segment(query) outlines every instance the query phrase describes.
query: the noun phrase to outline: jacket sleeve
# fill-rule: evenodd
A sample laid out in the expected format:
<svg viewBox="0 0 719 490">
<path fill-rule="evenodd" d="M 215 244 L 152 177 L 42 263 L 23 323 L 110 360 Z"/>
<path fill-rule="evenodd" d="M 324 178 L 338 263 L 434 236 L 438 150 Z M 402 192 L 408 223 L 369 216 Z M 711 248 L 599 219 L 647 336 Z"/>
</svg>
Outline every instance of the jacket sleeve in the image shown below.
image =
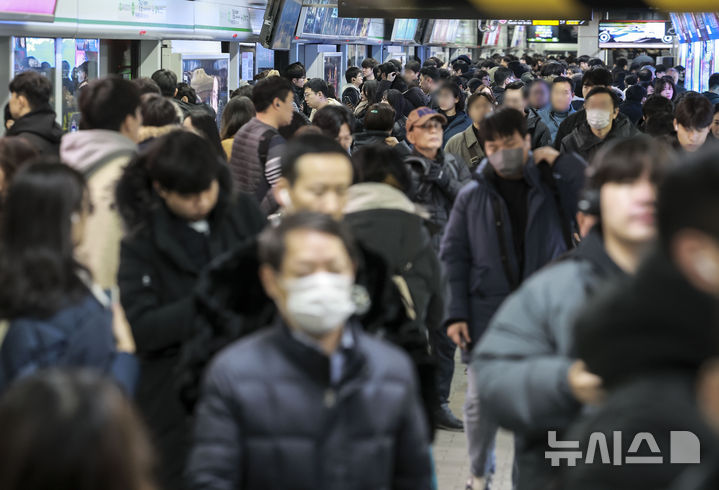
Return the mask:
<svg viewBox="0 0 719 490">
<path fill-rule="evenodd" d="M 467 226 L 468 221 L 467 214 L 467 203 L 471 195 L 468 191 L 459 195 L 450 214 L 441 246 L 440 258 L 447 276 L 449 295 L 445 322 L 452 320 L 457 321 L 462 320 L 466 322 L 469 318 L 469 276 L 472 263 Z"/>
<path fill-rule="evenodd" d="M 558 155 L 553 167 L 553 175 L 557 182 L 557 187 L 559 192 L 562 205 L 567 216 L 572 218 L 576 215 L 579 196 L 585 184 L 586 170 L 587 165 L 586 161 L 577 154 L 573 152 L 569 152 Z"/>
<path fill-rule="evenodd" d="M 538 148 L 546 146 L 551 145 L 551 137 L 549 129 L 545 123 L 538 117 L 536 124 L 535 134 L 534 135 L 533 148 Z"/>
<path fill-rule="evenodd" d="M 543 280 L 537 280 L 535 275 L 535 281 L 531 280 L 509 297 L 494 317 L 473 354 L 470 368 L 474 370 L 482 405 L 494 415 L 502 427 L 523 432 L 537 431 L 556 423 L 566 423 L 566 419 L 574 414 L 579 405 L 574 399 L 569 388 L 567 376 L 572 360 L 556 353 L 555 339 L 551 338 L 549 323 L 553 321 L 553 309 L 557 308 L 549 299 L 547 294 L 553 283 Z"/>
<path fill-rule="evenodd" d="M 432 477 L 430 455 L 430 442 L 426 418 L 423 411 L 423 406 L 419 396 L 419 390 L 414 374 L 414 369 L 407 359 L 406 368 L 401 371 L 412 374 L 412 381 L 407 389 L 406 400 L 406 409 L 402 411 L 402 419 L 397 436 L 393 482 L 392 489 L 397 490 L 430 490 L 432 486 Z"/>
<path fill-rule="evenodd" d="M 462 159 L 453 155 L 452 157 L 448 159 L 447 164 L 452 166 L 458 178 L 453 178 L 447 179 L 447 184 L 441 188 L 442 191 L 449 200 L 453 203 L 462 187 L 471 180 L 471 174 L 467 166 Z"/>
<path fill-rule="evenodd" d="M 142 354 L 161 350 L 178 345 L 191 336 L 195 311 L 193 294 L 169 304 L 162 304 L 158 289 L 159 285 L 154 284 L 154 265 L 149 253 L 126 240 L 121 243 L 121 255 L 118 282 L 121 293 L 121 302 L 132 330 L 138 353 Z"/>
<path fill-rule="evenodd" d="M 188 461 L 186 480 L 191 490 L 234 490 L 238 488 L 243 470 L 241 466 L 242 458 L 241 428 L 236 423 L 237 417 L 233 414 L 231 396 L 231 382 L 217 364 L 210 369 L 204 384 L 202 396 L 196 412 L 194 432 L 194 441 Z"/>
<path fill-rule="evenodd" d="M 114 336 L 112 330 L 112 314 L 107 310 L 99 308 L 82 318 L 82 322 L 73 337 L 78 341 L 70 343 L 67 358 L 70 363 L 92 368 L 109 375 L 129 394 L 133 395 L 139 374 L 139 364 L 134 355 L 117 351 Z"/>
<path fill-rule="evenodd" d="M 574 128 L 569 122 L 574 118 L 568 117 L 562 121 L 558 128 L 554 143 L 555 148 L 561 151 L 562 146 L 564 138 L 570 134 Z"/>
</svg>

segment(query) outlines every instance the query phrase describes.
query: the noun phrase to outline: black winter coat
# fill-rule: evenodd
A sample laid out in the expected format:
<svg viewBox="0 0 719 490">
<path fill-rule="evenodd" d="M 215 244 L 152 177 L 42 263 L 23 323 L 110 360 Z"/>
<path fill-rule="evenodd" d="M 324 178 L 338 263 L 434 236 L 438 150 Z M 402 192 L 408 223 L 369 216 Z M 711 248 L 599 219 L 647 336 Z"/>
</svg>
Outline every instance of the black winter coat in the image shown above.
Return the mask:
<svg viewBox="0 0 719 490">
<path fill-rule="evenodd" d="M 181 479 L 189 443 L 189 418 L 180 402 L 175 372 L 181 347 L 192 335 L 195 317 L 194 291 L 198 278 L 206 263 L 255 235 L 263 228 L 266 220 L 249 196 L 241 195 L 231 199 L 222 191 L 218 203 L 208 219 L 210 228 L 209 236 L 191 240 L 197 245 L 188 253 L 188 237 L 197 234 L 162 205 L 151 215 L 147 223 L 122 241 L 118 279 L 122 303 L 134 335 L 141 364 L 141 373 L 137 394 L 137 400 L 161 453 L 161 465 L 165 488 L 182 489 Z"/>
<path fill-rule="evenodd" d="M 350 327 L 352 346 L 344 340 L 340 347 L 344 360 L 341 374 L 332 382 L 330 358 L 316 348 L 299 340 L 281 323 L 229 347 L 214 360 L 208 371 L 198 409 L 194 444 L 188 466 L 188 477 L 191 489 L 244 490 L 284 489 L 290 490 L 429 490 L 431 486 L 428 430 L 423 416 L 412 366 L 405 354 L 385 342 L 373 338 L 354 326 Z"/>
<path fill-rule="evenodd" d="M 13 126 L 6 131 L 6 136 L 19 136 L 27 140 L 39 154 L 58 156 L 59 154 L 60 143 L 63 133 L 62 129 L 55 120 L 56 114 L 49 105 L 48 106 L 31 112 L 16 120 Z"/>
<path fill-rule="evenodd" d="M 642 118 L 642 106 L 641 101 L 625 101 L 620 108 L 620 112 L 624 115 L 636 126 Z"/>
<path fill-rule="evenodd" d="M 535 109 L 530 109 L 527 115 L 527 129 L 531 139 L 531 150 L 546 146 L 551 145 L 551 134 L 549 129 L 545 123 L 541 119 L 541 118 Z"/>
<path fill-rule="evenodd" d="M 600 140 L 591 130 L 587 121 L 584 121 L 562 141 L 560 148 L 561 153 L 575 152 L 587 161 L 591 159 L 604 144 L 612 139 L 630 137 L 638 134 L 639 130 L 635 127 L 627 117 L 620 113 L 612 124 L 612 128 L 604 140 Z"/>
</svg>

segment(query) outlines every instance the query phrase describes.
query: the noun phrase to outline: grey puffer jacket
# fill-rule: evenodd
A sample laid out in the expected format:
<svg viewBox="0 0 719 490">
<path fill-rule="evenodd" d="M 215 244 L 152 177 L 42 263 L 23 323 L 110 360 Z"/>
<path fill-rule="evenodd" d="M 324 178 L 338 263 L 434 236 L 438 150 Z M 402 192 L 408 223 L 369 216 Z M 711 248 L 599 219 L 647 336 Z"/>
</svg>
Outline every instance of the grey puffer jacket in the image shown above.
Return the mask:
<svg viewBox="0 0 719 490">
<path fill-rule="evenodd" d="M 343 360 L 340 376 L 332 376 L 330 358 L 294 335 L 281 323 L 230 346 L 214 360 L 207 374 L 197 414 L 194 448 L 189 461 L 188 482 L 191 489 L 235 490 L 241 488 L 247 490 L 281 489 L 286 490 L 429 490 L 431 486 L 428 431 L 419 400 L 419 392 L 411 363 L 405 354 L 385 342 L 373 338 L 352 325 L 350 346 L 344 337 L 340 349 Z"/>
<path fill-rule="evenodd" d="M 581 407 L 571 394 L 567 377 L 569 366 L 573 363 L 574 322 L 585 303 L 604 282 L 625 275 L 606 253 L 600 232 L 595 229 L 566 258 L 534 275 L 504 302 L 493 318 L 481 341 L 473 352 L 471 366 L 475 371 L 482 408 L 491 413 L 501 426 L 514 431 L 517 440 L 516 457 L 519 467 L 518 489 L 546 488 L 539 482 L 550 480 L 553 475 L 551 468 L 544 460 L 547 430 L 565 430 L 579 413 Z"/>
<path fill-rule="evenodd" d="M 439 252 L 441 241 L 455 200 L 461 188 L 471 180 L 471 174 L 467 166 L 452 154 L 439 151 L 435 160 L 431 160 L 421 155 L 416 150 L 404 159 L 413 180 L 413 188 L 410 194 L 410 200 L 423 206 L 429 214 L 429 220 L 433 246 L 435 251 Z M 431 179 L 432 172 L 440 178 Z"/>
</svg>

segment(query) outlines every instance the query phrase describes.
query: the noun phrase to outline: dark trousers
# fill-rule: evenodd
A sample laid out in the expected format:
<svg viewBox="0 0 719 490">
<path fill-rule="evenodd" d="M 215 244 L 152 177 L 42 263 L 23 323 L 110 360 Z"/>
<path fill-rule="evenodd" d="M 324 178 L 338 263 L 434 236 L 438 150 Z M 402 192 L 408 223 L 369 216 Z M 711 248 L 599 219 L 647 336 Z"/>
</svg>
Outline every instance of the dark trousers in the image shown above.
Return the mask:
<svg viewBox="0 0 719 490">
<path fill-rule="evenodd" d="M 454 358 L 456 346 L 452 340 L 448 337 L 444 328 L 440 327 L 429 331 L 429 340 L 437 361 L 437 380 L 438 392 L 440 404 L 444 404 L 448 403 L 451 385 L 455 364 Z"/>
</svg>

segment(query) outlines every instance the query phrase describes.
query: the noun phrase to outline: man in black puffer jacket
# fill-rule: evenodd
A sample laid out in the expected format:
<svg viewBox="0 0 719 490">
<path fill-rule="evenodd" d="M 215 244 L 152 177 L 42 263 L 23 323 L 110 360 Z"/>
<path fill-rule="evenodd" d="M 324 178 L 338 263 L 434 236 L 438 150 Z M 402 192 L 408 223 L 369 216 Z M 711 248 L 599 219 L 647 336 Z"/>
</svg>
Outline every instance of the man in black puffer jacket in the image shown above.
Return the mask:
<svg viewBox="0 0 719 490">
<path fill-rule="evenodd" d="M 416 378 L 409 358 L 398 349 L 363 332 L 351 316 L 354 310 L 352 294 L 356 256 L 346 230 L 329 216 L 315 213 L 298 213 L 286 218 L 277 228 L 268 228 L 260 238 L 261 276 L 264 288 L 278 307 L 280 316 L 272 327 L 232 345 L 215 359 L 208 371 L 198 409 L 194 446 L 188 463 L 188 478 L 191 489 L 265 489 L 269 488 L 330 490 L 354 488 L 425 490 L 432 488 L 428 428 L 422 413 Z"/>
<path fill-rule="evenodd" d="M 11 81 L 9 88 L 11 95 L 9 103 L 10 112 L 15 122 L 6 132 L 6 136 L 19 136 L 27 140 L 39 153 L 58 156 L 61 138 L 63 133 L 61 128 L 55 120 L 56 115 L 49 103 L 52 90 L 52 85 L 47 78 L 34 71 L 27 71 L 19 74 Z"/>
</svg>

